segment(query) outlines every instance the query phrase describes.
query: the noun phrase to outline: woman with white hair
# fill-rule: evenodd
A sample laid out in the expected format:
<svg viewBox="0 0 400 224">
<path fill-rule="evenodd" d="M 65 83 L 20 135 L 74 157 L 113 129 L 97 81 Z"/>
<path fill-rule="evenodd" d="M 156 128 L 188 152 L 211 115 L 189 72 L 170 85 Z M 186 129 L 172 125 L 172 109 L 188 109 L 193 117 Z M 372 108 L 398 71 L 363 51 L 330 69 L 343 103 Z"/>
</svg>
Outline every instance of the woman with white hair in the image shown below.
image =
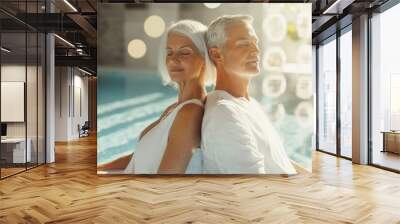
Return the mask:
<svg viewBox="0 0 400 224">
<path fill-rule="evenodd" d="M 125 170 L 125 173 L 146 174 L 167 174 L 202 173 L 202 163 L 201 154 L 199 150 L 201 138 L 201 126 L 204 109 L 203 104 L 207 94 L 206 92 L 205 85 L 214 82 L 215 72 L 215 67 L 209 58 L 205 41 L 205 34 L 207 27 L 199 22 L 191 20 L 182 20 L 170 26 L 161 41 L 159 64 L 160 73 L 164 84 L 172 85 L 176 87 L 178 91 L 177 101 L 165 109 L 160 118 L 144 129 L 140 135 L 138 144 L 134 154 Z"/>
</svg>

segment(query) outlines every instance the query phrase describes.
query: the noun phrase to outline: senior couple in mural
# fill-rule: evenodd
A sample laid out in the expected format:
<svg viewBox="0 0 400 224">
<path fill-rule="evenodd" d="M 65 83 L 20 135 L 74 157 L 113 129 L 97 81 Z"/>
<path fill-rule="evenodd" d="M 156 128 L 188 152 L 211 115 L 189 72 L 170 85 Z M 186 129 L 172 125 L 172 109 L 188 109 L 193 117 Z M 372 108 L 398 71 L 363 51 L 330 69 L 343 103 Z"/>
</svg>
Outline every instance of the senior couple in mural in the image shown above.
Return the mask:
<svg viewBox="0 0 400 224">
<path fill-rule="evenodd" d="M 208 27 L 199 22 L 191 20 L 182 20 L 171 25 L 165 33 L 161 41 L 161 48 L 159 62 L 159 69 L 164 84 L 174 85 L 178 91 L 177 101 L 166 108 L 160 117 L 141 132 L 138 144 L 125 169 L 124 173 L 131 174 L 295 174 L 296 171 L 285 151 L 280 137 L 259 103 L 248 94 L 249 81 L 260 73 L 260 52 L 257 35 L 252 24 L 253 17 L 245 15 L 225 15 L 219 17 L 211 22 Z M 205 91 L 207 85 L 215 85 L 214 90 L 209 92 Z"/>
</svg>

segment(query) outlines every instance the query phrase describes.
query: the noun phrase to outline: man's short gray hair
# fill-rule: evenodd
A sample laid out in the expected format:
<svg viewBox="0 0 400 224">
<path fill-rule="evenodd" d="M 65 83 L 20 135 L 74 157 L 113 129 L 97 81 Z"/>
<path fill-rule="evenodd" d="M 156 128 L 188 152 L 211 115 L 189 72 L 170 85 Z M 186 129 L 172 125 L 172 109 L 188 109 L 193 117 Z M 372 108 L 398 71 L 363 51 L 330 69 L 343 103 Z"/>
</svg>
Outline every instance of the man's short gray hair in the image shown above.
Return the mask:
<svg viewBox="0 0 400 224">
<path fill-rule="evenodd" d="M 227 38 L 226 35 L 226 29 L 228 25 L 241 22 L 252 24 L 253 20 L 253 17 L 248 15 L 223 15 L 212 21 L 209 25 L 208 30 L 206 34 L 206 41 L 208 48 L 215 47 L 217 47 L 222 48 Z"/>
</svg>

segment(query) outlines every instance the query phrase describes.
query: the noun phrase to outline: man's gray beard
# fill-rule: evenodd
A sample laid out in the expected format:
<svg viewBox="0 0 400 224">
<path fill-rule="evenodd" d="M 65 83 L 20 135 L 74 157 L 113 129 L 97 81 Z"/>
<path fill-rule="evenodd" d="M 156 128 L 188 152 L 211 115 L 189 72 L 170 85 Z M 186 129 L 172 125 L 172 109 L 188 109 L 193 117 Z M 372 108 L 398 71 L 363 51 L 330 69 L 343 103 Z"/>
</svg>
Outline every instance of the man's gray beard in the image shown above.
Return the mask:
<svg viewBox="0 0 400 224">
<path fill-rule="evenodd" d="M 259 75 L 259 73 L 253 73 L 255 74 L 249 73 L 245 74 L 236 74 L 239 76 L 243 78 L 247 78 L 250 79 Z"/>
<path fill-rule="evenodd" d="M 229 72 L 233 70 L 226 70 L 225 68 L 225 71 L 231 74 L 234 74 L 236 76 L 240 76 L 238 77 L 250 79 L 259 75 L 260 73 L 260 72 L 252 74 L 252 73 L 241 74 L 233 72 Z"/>
</svg>

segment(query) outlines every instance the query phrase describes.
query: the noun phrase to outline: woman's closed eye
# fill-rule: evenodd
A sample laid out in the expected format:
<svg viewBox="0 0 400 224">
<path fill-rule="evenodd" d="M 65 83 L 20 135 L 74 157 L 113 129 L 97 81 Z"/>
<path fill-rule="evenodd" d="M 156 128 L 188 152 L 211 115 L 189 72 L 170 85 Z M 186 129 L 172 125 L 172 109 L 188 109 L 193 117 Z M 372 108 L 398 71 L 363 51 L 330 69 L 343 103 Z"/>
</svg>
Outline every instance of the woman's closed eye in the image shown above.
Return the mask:
<svg viewBox="0 0 400 224">
<path fill-rule="evenodd" d="M 167 56 L 172 56 L 173 53 L 172 50 L 168 49 L 166 51 Z"/>
<path fill-rule="evenodd" d="M 179 56 L 188 56 L 192 54 L 193 52 L 193 50 L 189 49 L 181 49 L 177 51 L 176 54 Z M 167 50 L 167 56 L 171 56 L 175 53 L 172 50 Z"/>
<path fill-rule="evenodd" d="M 193 53 L 193 50 L 187 47 L 183 48 L 182 47 L 179 51 L 180 56 L 181 55 L 185 55 L 183 56 L 189 55 Z"/>
</svg>

